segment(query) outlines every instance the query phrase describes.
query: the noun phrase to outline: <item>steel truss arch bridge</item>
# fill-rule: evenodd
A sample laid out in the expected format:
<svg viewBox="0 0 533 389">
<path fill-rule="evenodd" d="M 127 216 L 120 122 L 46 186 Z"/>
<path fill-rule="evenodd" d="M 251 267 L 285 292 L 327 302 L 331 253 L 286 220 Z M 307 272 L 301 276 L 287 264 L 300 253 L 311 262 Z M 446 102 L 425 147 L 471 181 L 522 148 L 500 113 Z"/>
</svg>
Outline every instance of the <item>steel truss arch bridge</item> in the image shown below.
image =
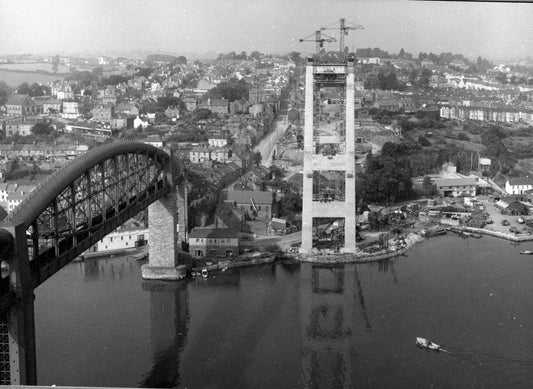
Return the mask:
<svg viewBox="0 0 533 389">
<path fill-rule="evenodd" d="M 175 158 L 162 150 L 147 144 L 134 142 L 118 142 L 99 147 L 91 150 L 56 173 L 34 191 L 0 226 L 0 257 L 4 265 L 0 282 L 0 339 L 0 384 L 36 384 L 35 335 L 33 309 L 34 289 L 71 261 L 118 227 L 154 202 L 173 193 L 182 180 L 182 167 Z"/>
</svg>

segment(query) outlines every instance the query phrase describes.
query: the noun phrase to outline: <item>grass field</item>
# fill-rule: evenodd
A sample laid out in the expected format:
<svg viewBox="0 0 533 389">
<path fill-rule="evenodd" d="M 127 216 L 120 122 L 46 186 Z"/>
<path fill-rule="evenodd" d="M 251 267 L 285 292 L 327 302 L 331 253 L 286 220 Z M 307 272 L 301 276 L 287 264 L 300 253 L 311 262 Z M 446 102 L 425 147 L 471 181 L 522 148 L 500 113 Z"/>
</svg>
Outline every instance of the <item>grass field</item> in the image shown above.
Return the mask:
<svg viewBox="0 0 533 389">
<path fill-rule="evenodd" d="M 32 71 L 42 71 L 53 72 L 53 68 L 52 64 L 48 63 L 18 63 L 14 64 L 0 64 L 0 70 L 11 70 Z M 69 73 L 69 68 L 63 65 L 58 65 L 58 69 L 57 72 L 62 73 Z"/>
<path fill-rule="evenodd" d="M 27 81 L 30 85 L 37 82 L 47 83 L 48 82 L 52 82 L 58 80 L 62 80 L 65 78 L 63 76 L 55 75 L 50 75 L 37 73 L 23 72 L 18 72 L 8 71 L 0 69 L 0 80 L 4 81 L 11 87 L 15 88 Z"/>
</svg>

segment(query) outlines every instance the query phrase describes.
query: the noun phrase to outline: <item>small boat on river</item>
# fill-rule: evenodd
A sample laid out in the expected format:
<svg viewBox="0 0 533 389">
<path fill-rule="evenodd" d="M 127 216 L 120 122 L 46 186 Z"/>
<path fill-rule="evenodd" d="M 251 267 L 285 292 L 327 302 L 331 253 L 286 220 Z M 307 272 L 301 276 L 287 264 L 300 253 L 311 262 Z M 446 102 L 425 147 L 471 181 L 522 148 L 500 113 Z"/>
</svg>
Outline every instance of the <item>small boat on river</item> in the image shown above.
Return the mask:
<svg viewBox="0 0 533 389">
<path fill-rule="evenodd" d="M 533 255 L 533 251 L 529 250 L 523 250 L 525 251 L 520 251 L 520 254 L 529 255 Z"/>
<path fill-rule="evenodd" d="M 434 343 L 428 339 L 419 337 L 417 337 L 416 340 L 416 345 L 419 347 L 431 350 L 438 351 L 447 351 L 442 349 L 440 345 Z"/>
</svg>

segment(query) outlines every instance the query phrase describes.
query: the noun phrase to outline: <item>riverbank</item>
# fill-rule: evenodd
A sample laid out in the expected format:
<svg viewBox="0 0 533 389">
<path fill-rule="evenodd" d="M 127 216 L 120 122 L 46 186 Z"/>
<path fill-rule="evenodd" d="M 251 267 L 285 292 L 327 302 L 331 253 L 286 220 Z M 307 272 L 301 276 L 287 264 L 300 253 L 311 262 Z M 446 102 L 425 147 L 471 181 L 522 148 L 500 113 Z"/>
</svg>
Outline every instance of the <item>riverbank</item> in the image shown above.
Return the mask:
<svg viewBox="0 0 533 389">
<path fill-rule="evenodd" d="M 129 255 L 136 260 L 142 260 L 148 258 L 148 247 L 144 247 L 140 248 L 125 248 L 113 250 L 96 251 L 92 252 L 86 252 L 78 257 L 81 262 L 86 259 L 108 257 L 112 257 L 120 255 Z"/>
<path fill-rule="evenodd" d="M 365 263 L 389 259 L 404 255 L 415 244 L 424 240 L 444 234 L 448 231 L 452 231 L 448 225 L 434 225 L 415 232 L 409 233 L 405 239 L 401 240 L 401 245 L 394 244 L 385 250 L 378 251 L 374 253 L 369 253 L 362 251 L 358 251 L 352 254 L 343 254 L 322 252 L 310 254 L 284 253 L 282 258 L 297 260 L 301 262 L 307 262 L 323 264 Z M 463 233 L 465 237 L 473 237 L 478 238 L 482 235 L 494 237 L 507 240 L 518 243 L 523 242 L 533 241 L 533 234 L 513 234 L 484 228 L 462 227 L 454 227 L 453 231 Z M 480 234 L 478 235 L 469 235 L 467 234 Z"/>
<path fill-rule="evenodd" d="M 243 267 L 256 265 L 260 265 L 274 262 L 278 257 L 277 253 L 266 252 L 259 255 L 242 255 L 230 260 L 223 260 L 213 263 L 205 262 L 207 263 L 201 266 L 196 266 L 192 268 L 191 273 L 193 276 L 198 275 L 202 275 L 203 272 L 207 271 L 211 271 L 220 270 L 224 271 L 231 268 Z"/>
<path fill-rule="evenodd" d="M 403 255 L 416 243 L 425 239 L 418 233 L 413 232 L 408 234 L 403 238 L 399 239 L 394 239 L 387 249 L 382 250 L 371 253 L 359 250 L 354 253 L 341 253 L 323 252 L 307 254 L 291 253 L 283 253 L 281 257 L 283 259 L 296 260 L 302 262 L 307 262 L 323 264 L 333 264 L 362 263 L 371 262 L 394 258 Z"/>
</svg>

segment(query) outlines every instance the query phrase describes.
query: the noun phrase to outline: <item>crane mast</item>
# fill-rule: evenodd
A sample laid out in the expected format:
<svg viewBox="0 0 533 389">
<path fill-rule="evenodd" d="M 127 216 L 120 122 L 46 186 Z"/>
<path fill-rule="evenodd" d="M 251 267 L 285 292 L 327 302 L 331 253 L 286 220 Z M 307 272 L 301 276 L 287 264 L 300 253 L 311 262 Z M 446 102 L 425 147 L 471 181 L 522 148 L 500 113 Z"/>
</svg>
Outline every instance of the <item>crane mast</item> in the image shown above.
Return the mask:
<svg viewBox="0 0 533 389">
<path fill-rule="evenodd" d="M 340 58 L 343 62 L 345 59 L 345 55 L 344 51 L 345 47 L 345 36 L 349 34 L 349 30 L 364 29 L 364 27 L 360 25 L 353 23 L 347 22 L 345 18 L 339 18 L 339 33 L 340 49 L 339 54 L 340 52 Z M 330 26 L 321 28 L 321 30 L 335 29 Z"/>
<path fill-rule="evenodd" d="M 298 40 L 300 41 L 298 42 L 311 41 L 316 43 L 316 54 L 317 56 L 320 52 L 321 48 L 325 47 L 324 46 L 324 42 L 334 42 L 337 40 L 336 39 L 325 34 L 320 30 L 316 30 L 314 33 L 307 37 Z"/>
</svg>

